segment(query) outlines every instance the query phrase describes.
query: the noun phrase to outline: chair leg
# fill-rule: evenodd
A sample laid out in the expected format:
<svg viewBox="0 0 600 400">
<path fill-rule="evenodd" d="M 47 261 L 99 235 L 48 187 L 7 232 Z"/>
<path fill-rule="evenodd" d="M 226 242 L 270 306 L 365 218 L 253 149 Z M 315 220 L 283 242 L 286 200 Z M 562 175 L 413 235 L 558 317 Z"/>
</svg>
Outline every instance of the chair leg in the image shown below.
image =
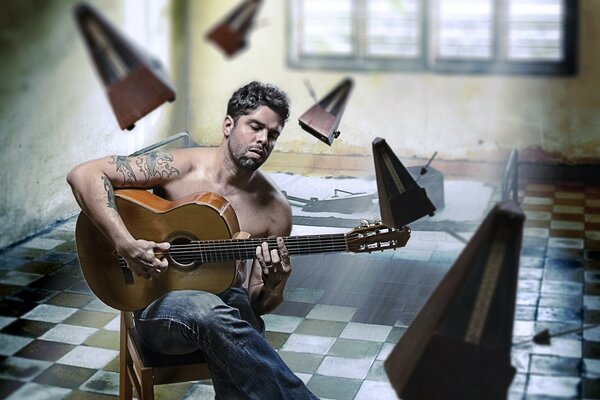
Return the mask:
<svg viewBox="0 0 600 400">
<path fill-rule="evenodd" d="M 132 384 L 128 376 L 128 366 L 132 361 L 127 348 L 127 329 L 124 318 L 125 318 L 123 313 L 121 313 L 120 332 L 120 344 L 119 367 L 119 400 L 131 400 L 133 395 Z"/>
<path fill-rule="evenodd" d="M 142 370 L 141 376 L 141 389 L 140 400 L 154 400 L 154 389 L 153 372 L 151 368 Z"/>
</svg>

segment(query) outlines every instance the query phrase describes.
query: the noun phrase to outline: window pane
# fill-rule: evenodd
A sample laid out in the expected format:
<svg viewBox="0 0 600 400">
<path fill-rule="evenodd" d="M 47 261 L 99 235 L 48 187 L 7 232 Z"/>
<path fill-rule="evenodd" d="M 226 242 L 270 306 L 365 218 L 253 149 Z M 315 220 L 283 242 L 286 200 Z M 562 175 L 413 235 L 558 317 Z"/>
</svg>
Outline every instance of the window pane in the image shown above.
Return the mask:
<svg viewBox="0 0 600 400">
<path fill-rule="evenodd" d="M 507 57 L 513 60 L 523 60 L 562 61 L 564 52 L 562 47 L 563 43 L 562 23 L 564 12 L 562 0 L 510 0 L 509 7 L 508 42 Z"/>
<path fill-rule="evenodd" d="M 366 31 L 365 46 L 367 55 L 374 56 L 397 56 L 413 58 L 419 57 L 421 52 L 420 45 L 420 0 L 371 0 L 367 2 Z"/>
<path fill-rule="evenodd" d="M 297 21 L 300 34 L 300 53 L 306 55 L 348 55 L 352 53 L 353 49 L 353 31 L 352 8 L 352 0 L 301 0 L 300 9 L 300 15 Z"/>
<path fill-rule="evenodd" d="M 421 69 L 447 72 L 572 74 L 576 72 L 577 42 L 577 4 L 571 0 L 287 0 L 290 12 L 289 61 L 292 66 L 331 69 L 392 70 L 416 70 Z"/>
<path fill-rule="evenodd" d="M 436 22 L 438 29 L 435 33 L 437 41 L 436 52 L 438 57 L 445 58 L 478 59 L 488 59 L 492 57 L 493 6 L 492 0 L 438 0 L 438 18 Z"/>
</svg>

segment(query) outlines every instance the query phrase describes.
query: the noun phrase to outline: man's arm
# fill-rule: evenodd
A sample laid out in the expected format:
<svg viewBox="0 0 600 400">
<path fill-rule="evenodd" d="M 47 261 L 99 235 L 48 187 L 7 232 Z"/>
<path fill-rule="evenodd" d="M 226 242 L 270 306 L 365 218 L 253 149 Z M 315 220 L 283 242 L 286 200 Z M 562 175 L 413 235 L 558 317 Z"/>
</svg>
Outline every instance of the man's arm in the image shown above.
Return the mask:
<svg viewBox="0 0 600 400">
<path fill-rule="evenodd" d="M 276 221 L 272 235 L 277 237 L 277 248 L 269 249 L 266 241 L 256 248 L 256 258 L 253 262 L 249 284 L 249 295 L 251 304 L 254 311 L 257 315 L 261 315 L 266 314 L 272 311 L 283 302 L 284 298 L 283 293 L 288 279 L 292 270 L 287 248 L 281 236 L 289 236 L 292 226 L 292 221 L 291 208 L 283 196 L 280 196 L 274 221 Z"/>
<path fill-rule="evenodd" d="M 147 278 L 157 274 L 168 265 L 166 261 L 157 259 L 154 252 L 155 249 L 167 250 L 169 243 L 158 243 L 142 240 L 136 240 L 128 231 L 117 211 L 114 194 L 114 188 L 133 188 L 148 189 L 172 179 L 177 179 L 187 166 L 184 159 L 179 160 L 175 150 L 173 153 L 152 152 L 138 157 L 110 156 L 83 163 L 74 168 L 67 176 L 67 180 L 79 205 L 83 211 L 106 237 L 119 254 L 127 261 L 129 267 L 136 273 Z"/>
</svg>

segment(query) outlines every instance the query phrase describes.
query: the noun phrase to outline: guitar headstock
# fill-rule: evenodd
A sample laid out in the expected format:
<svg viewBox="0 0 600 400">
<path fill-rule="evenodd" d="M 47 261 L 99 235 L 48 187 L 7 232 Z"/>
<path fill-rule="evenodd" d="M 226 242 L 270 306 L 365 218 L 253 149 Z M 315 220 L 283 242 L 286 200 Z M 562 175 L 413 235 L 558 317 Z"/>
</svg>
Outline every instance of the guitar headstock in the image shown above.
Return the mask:
<svg viewBox="0 0 600 400">
<path fill-rule="evenodd" d="M 390 228 L 380 222 L 369 223 L 365 221 L 360 225 L 346 235 L 346 240 L 348 251 L 360 253 L 365 252 L 381 251 L 395 248 L 404 247 L 410 238 L 410 228 L 406 226 L 399 230 L 398 229 Z"/>
</svg>

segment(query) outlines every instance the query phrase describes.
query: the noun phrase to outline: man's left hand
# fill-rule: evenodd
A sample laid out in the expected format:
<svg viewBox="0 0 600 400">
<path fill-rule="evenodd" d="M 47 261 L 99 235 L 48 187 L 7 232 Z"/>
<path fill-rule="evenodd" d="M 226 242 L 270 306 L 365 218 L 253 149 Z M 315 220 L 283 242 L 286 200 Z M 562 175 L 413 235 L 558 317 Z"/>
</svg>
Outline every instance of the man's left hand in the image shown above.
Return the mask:
<svg viewBox="0 0 600 400">
<path fill-rule="evenodd" d="M 285 282 L 291 273 L 291 266 L 289 257 L 289 253 L 282 237 L 277 237 L 277 248 L 269 250 L 268 243 L 264 242 L 256 248 L 256 257 L 262 269 L 263 280 L 265 287 L 269 290 L 273 290 L 283 282 Z"/>
</svg>

